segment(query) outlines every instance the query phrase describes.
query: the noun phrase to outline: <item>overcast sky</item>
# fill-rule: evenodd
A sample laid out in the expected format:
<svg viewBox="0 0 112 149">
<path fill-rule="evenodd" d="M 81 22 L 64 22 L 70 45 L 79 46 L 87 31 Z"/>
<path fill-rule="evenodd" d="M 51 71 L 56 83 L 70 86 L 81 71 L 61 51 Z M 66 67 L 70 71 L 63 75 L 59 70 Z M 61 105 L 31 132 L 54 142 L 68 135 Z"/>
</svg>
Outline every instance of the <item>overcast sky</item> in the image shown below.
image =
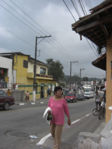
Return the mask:
<svg viewBox="0 0 112 149">
<path fill-rule="evenodd" d="M 47 58 L 52 58 L 55 60 L 59 60 L 63 66 L 65 74 L 69 75 L 70 71 L 70 61 L 78 61 L 78 63 L 72 63 L 72 75 L 79 75 L 80 69 L 83 68 L 86 70 L 82 71 L 82 76 L 95 77 L 101 77 L 99 78 L 105 77 L 105 72 L 93 66 L 92 66 L 91 62 L 96 59 L 98 55 L 95 49 L 91 44 L 92 48 L 84 38 L 81 41 L 79 35 L 72 31 L 71 25 L 75 22 L 73 18 L 64 4 L 63 0 L 1 0 L 0 3 L 0 52 L 22 52 L 30 55 L 34 58 L 35 44 L 35 37 L 40 36 L 51 35 L 52 37 L 41 40 L 42 41 L 38 40 L 38 46 L 37 44 L 38 50 L 38 60 L 45 62 Z M 102 2 L 104 0 L 83 0 L 85 7 L 86 11 Z M 76 20 L 78 20 L 78 16 L 70 0 L 65 0 L 66 3 Z M 77 3 L 78 9 L 83 16 L 81 9 Z M 78 0 L 74 0 L 74 2 L 78 2 Z M 40 49 L 40 56 L 39 54 Z"/>
</svg>

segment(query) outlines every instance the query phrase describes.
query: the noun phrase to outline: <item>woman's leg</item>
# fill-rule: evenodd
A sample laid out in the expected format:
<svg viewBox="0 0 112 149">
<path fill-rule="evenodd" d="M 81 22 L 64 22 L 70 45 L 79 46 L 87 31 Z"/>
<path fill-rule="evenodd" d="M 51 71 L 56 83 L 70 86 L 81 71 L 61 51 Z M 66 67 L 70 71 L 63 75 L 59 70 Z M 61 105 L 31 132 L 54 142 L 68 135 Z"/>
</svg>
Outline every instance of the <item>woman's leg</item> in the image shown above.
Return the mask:
<svg viewBox="0 0 112 149">
<path fill-rule="evenodd" d="M 56 125 L 54 124 L 50 124 L 50 131 L 53 138 L 55 137 L 55 129 Z"/>
<path fill-rule="evenodd" d="M 54 149 L 60 149 L 61 137 L 63 126 L 64 125 L 56 125 L 55 130 L 55 145 Z"/>
</svg>

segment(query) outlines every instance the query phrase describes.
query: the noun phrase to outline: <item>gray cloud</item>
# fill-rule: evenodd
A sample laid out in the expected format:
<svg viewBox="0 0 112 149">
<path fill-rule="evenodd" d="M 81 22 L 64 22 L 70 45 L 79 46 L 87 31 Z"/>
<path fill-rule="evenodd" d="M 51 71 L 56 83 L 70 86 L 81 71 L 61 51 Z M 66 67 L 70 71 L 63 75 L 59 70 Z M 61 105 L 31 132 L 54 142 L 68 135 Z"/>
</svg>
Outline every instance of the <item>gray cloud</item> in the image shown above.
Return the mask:
<svg viewBox="0 0 112 149">
<path fill-rule="evenodd" d="M 51 34 L 52 36 L 51 38 L 47 39 L 45 39 L 38 44 L 38 50 L 41 50 L 40 56 L 38 58 L 39 60 L 44 61 L 44 63 L 47 58 L 53 58 L 54 60 L 58 60 L 63 64 L 64 68 L 64 72 L 69 75 L 69 67 L 70 61 L 74 60 L 78 60 L 79 62 L 78 64 L 74 64 L 73 67 L 73 74 L 79 74 L 79 72 L 80 68 L 84 67 L 85 69 L 84 74 L 88 76 L 96 76 L 101 77 L 105 75 L 105 72 L 92 66 L 91 62 L 97 58 L 96 54 L 93 54 L 97 51 L 93 51 L 89 46 L 87 42 L 84 38 L 81 42 L 79 36 L 79 35 L 72 31 L 71 24 L 75 22 L 74 21 L 72 17 L 70 15 L 62 1 L 58 0 L 15 0 L 17 1 L 11 0 L 5 0 L 5 1 L 8 5 L 2 2 L 1 5 L 2 5 L 9 10 L 7 11 L 0 6 L 0 19 L 1 17 L 0 26 L 0 52 L 2 47 L 2 49 L 3 49 L 14 51 L 18 51 L 18 50 L 24 53 L 34 56 L 35 42 L 35 38 L 36 36 L 47 35 Z M 86 3 L 89 5 L 86 7 L 90 8 L 96 4 L 97 4 L 103 1 L 102 0 L 98 0 L 90 1 L 86 0 Z M 32 20 L 28 17 L 13 4 L 12 2 L 16 3 L 20 8 L 30 16 L 32 17 Z M 76 17 L 76 13 L 73 8 L 71 4 L 69 2 L 69 6 L 74 14 Z"/>
</svg>

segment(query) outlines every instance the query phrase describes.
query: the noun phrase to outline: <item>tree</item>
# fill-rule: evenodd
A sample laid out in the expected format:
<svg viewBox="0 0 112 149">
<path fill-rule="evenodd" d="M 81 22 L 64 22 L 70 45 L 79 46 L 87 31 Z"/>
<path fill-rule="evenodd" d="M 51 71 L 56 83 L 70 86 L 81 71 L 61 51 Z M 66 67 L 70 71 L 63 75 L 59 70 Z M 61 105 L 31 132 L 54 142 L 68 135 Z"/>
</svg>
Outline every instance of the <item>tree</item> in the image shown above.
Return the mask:
<svg viewBox="0 0 112 149">
<path fill-rule="evenodd" d="M 63 67 L 61 63 L 59 62 L 61 61 L 55 61 L 52 59 L 48 59 L 46 60 L 48 67 L 48 74 L 54 76 L 52 77 L 58 81 L 63 79 L 64 77 Z"/>
<path fill-rule="evenodd" d="M 77 82 L 78 84 L 80 81 L 80 77 L 77 75 L 75 75 L 71 76 L 71 79 L 70 78 L 70 76 L 66 75 L 65 78 L 66 83 L 69 84 L 70 84 L 70 80 L 72 81 L 71 82 L 72 84 Z"/>
<path fill-rule="evenodd" d="M 82 81 L 83 80 L 84 81 L 88 81 L 88 77 L 83 77 Z"/>
</svg>

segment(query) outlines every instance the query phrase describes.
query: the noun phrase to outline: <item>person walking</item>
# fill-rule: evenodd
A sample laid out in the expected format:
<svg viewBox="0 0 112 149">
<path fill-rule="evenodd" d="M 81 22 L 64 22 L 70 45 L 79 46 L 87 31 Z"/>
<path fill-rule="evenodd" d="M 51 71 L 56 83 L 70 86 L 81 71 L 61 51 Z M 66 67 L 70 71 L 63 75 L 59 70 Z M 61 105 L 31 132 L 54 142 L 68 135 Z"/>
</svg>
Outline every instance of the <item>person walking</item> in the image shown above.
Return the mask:
<svg viewBox="0 0 112 149">
<path fill-rule="evenodd" d="M 26 91 L 25 96 L 25 101 L 28 102 L 29 102 L 29 94 L 30 96 L 29 91 Z"/>
<path fill-rule="evenodd" d="M 7 95 L 10 96 L 11 96 L 11 90 L 9 88 L 7 91 Z"/>
<path fill-rule="evenodd" d="M 101 98 L 98 92 L 98 90 L 96 90 L 95 101 L 96 105 L 96 109 L 99 110 L 100 108 L 101 102 Z"/>
<path fill-rule="evenodd" d="M 64 100 L 62 89 L 60 86 L 56 86 L 54 90 L 54 96 L 50 97 L 48 103 L 48 107 L 50 107 L 52 112 L 52 120 L 50 122 L 50 126 L 51 134 L 54 139 L 54 149 L 60 149 L 61 137 L 63 127 L 64 123 L 64 113 L 65 113 L 68 119 L 67 120 L 68 125 L 71 125 L 71 123 L 69 111 L 68 106 L 65 99 Z"/>
</svg>

